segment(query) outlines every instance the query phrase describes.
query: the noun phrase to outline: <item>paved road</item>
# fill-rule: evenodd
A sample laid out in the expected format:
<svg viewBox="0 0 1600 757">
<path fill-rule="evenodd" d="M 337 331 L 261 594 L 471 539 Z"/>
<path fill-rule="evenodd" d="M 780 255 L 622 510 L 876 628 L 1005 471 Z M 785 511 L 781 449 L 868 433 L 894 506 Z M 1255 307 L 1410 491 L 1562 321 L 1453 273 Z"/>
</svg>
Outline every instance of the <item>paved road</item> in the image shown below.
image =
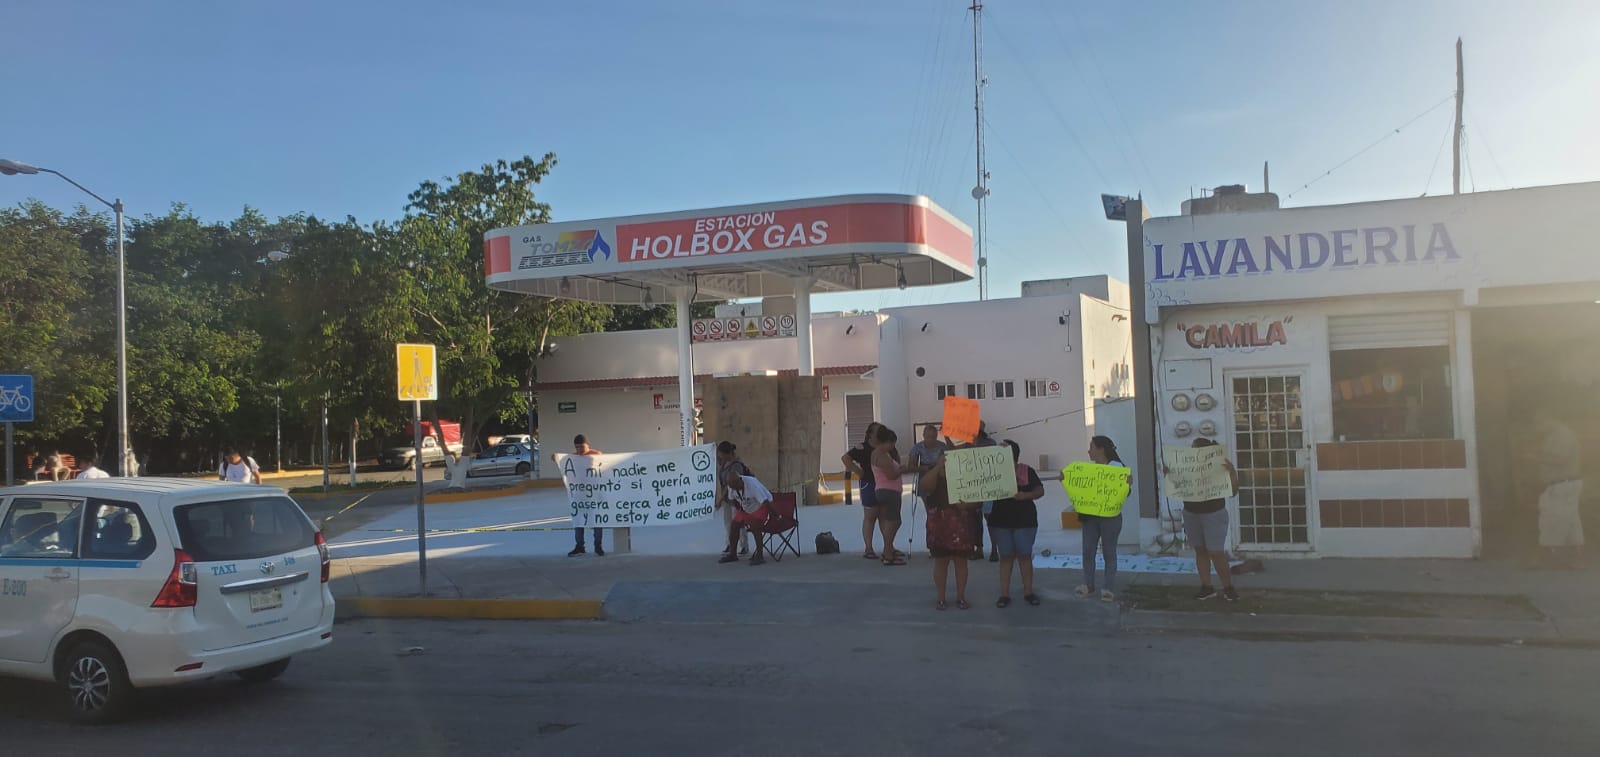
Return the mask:
<svg viewBox="0 0 1600 757">
<path fill-rule="evenodd" d="M 1111 638 L 1066 630 L 955 624 L 930 611 L 924 622 L 775 625 L 398 621 L 359 621 L 338 625 L 334 646 L 298 659 L 283 680 L 259 687 L 220 680 L 152 696 L 135 722 L 93 730 L 59 722 L 39 686 L 0 682 L 0 728 L 7 754 L 106 755 L 234 754 L 520 754 L 871 755 L 1166 754 L 1270 755 L 1295 754 L 1592 754 L 1600 752 L 1600 729 L 1593 728 L 1592 683 L 1600 672 L 1600 652 L 1541 649 L 1361 643 L 1273 643 L 1159 636 Z"/>
</svg>

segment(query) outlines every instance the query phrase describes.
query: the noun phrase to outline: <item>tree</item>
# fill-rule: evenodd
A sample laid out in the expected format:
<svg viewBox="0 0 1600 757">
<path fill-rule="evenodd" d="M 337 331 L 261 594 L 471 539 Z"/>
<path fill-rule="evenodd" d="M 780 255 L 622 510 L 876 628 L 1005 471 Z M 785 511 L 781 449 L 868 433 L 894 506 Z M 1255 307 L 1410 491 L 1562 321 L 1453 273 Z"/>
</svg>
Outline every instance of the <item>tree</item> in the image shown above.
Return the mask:
<svg viewBox="0 0 1600 757">
<path fill-rule="evenodd" d="M 96 307 L 87 299 L 93 285 L 95 260 L 84 245 L 94 246 L 108 238 L 104 217 L 94 216 L 80 206 L 76 215 L 69 217 L 34 200 L 15 208 L 0 209 L 0 316 L 7 326 L 0 330 L 0 372 L 34 375 L 35 422 L 17 426 L 22 446 L 62 446 L 66 452 L 85 452 L 98 446 L 90 423 L 114 397 L 114 367 L 106 348 L 110 329 L 96 321 L 111 313 L 110 307 Z"/>
<path fill-rule="evenodd" d="M 484 420 L 526 410 L 525 402 L 517 396 L 533 375 L 533 364 L 552 335 L 602 330 L 612 312 L 607 306 L 502 293 L 488 289 L 483 278 L 483 234 L 494 228 L 550 222 L 550 207 L 537 199 L 534 188 L 556 165 L 556 156 L 550 152 L 537 161 L 528 155 L 511 162 L 501 160 L 439 183 L 427 180 L 408 196 L 407 214 L 397 229 L 409 260 L 414 260 L 419 295 L 413 307 L 424 339 L 438 345 L 443 401 L 435 404 L 434 411 L 459 413 L 469 446 L 475 444 Z"/>
</svg>

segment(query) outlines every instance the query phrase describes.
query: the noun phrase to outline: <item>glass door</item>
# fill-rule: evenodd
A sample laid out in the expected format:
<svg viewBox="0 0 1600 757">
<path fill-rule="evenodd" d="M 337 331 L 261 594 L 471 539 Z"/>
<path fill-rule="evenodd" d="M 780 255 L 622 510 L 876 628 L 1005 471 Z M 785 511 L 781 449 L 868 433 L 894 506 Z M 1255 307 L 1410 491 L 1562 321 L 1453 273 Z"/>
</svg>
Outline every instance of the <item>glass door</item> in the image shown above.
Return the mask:
<svg viewBox="0 0 1600 757">
<path fill-rule="evenodd" d="M 1302 401 L 1303 373 L 1299 372 L 1229 373 L 1227 383 L 1233 415 L 1234 449 L 1239 482 L 1238 508 L 1235 543 L 1244 550 L 1309 550 L 1312 546 L 1307 467 L 1310 456 L 1310 433 L 1305 420 Z"/>
</svg>

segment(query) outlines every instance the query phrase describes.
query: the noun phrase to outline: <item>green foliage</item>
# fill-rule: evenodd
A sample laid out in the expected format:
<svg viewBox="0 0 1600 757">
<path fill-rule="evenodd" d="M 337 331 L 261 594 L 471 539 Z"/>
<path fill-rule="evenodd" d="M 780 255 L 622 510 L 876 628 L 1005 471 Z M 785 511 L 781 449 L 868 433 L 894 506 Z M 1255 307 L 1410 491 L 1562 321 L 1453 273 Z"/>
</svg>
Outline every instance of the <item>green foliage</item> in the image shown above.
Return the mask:
<svg viewBox="0 0 1600 757">
<path fill-rule="evenodd" d="M 490 291 L 483 277 L 483 234 L 492 228 L 548 222 L 552 211 L 534 192 L 557 164 L 554 154 L 491 163 L 440 181 L 422 181 L 398 222 L 362 224 L 352 217 L 336 222 L 299 214 L 272 220 L 248 206 L 229 223 L 201 221 L 180 204 L 166 213 L 128 219 L 126 244 L 131 441 L 155 473 L 209 469 L 220 447 L 240 444 L 267 465 L 280 406 L 285 444 L 304 461 L 314 447 L 324 401 L 334 436 L 347 440 L 354 424 L 368 451 L 404 430 L 411 410 L 394 397 L 394 344 L 406 341 L 434 342 L 439 348 L 441 395 L 433 416 L 461 420 L 470 440 L 490 421 L 515 422 L 528 412 L 526 387 L 536 382 L 539 357 L 557 337 L 597 331 L 671 327 L 675 320 L 673 307 L 615 307 Z M 0 316 L 9 327 L 0 330 L 0 371 L 35 374 L 38 422 L 18 427 L 22 447 L 59 448 L 72 454 L 111 453 L 115 436 L 115 237 L 110 218 L 78 208 L 71 216 L 32 201 L 0 212 Z M 695 317 L 709 317 L 711 304 L 696 304 Z"/>
</svg>

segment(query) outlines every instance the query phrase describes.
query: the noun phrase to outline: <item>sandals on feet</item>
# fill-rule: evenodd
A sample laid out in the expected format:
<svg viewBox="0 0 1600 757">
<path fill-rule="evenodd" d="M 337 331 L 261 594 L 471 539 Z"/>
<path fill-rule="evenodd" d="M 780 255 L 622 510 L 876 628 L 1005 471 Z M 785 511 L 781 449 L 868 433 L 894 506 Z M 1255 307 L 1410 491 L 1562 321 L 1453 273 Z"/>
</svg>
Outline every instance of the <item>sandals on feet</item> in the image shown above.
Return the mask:
<svg viewBox="0 0 1600 757">
<path fill-rule="evenodd" d="M 890 559 L 885 559 L 881 561 L 884 566 L 903 566 L 907 564 L 907 562 L 903 556 L 898 556 L 898 555 Z"/>
<path fill-rule="evenodd" d="M 964 599 L 957 599 L 957 607 L 962 610 L 967 610 L 971 607 L 969 603 Z"/>
<path fill-rule="evenodd" d="M 996 608 L 1007 608 L 1011 602 L 1011 598 L 1008 596 L 1001 596 L 996 601 Z"/>
<path fill-rule="evenodd" d="M 935 605 L 935 609 L 941 611 L 947 610 L 948 606 L 945 600 L 938 600 Z"/>
<path fill-rule="evenodd" d="M 863 555 L 863 559 L 879 559 L 879 557 L 874 551 L 869 549 Z"/>
<path fill-rule="evenodd" d="M 1024 596 L 1024 601 L 1031 606 L 1037 606 L 1041 604 L 1040 598 L 1035 594 L 1030 593 Z"/>
</svg>

